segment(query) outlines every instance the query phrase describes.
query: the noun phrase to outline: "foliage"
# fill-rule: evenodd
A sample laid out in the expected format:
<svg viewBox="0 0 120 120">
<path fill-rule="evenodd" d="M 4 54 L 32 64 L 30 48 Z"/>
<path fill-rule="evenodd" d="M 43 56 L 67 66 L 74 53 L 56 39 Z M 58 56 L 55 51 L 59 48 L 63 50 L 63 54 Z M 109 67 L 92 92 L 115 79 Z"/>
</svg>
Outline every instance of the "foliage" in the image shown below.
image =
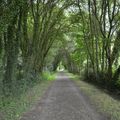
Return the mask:
<svg viewBox="0 0 120 120">
<path fill-rule="evenodd" d="M 120 1 L 107 1 L 109 0 L 102 1 L 98 1 L 94 0 L 90 1 L 90 0 L 83 2 L 78 0 L 75 7 L 79 9 L 75 10 L 71 10 L 70 12 L 70 20 L 72 24 L 71 29 L 71 33 L 70 31 L 69 35 L 75 43 L 74 49 L 76 50 L 71 53 L 72 58 L 76 63 L 79 67 L 81 73 L 84 69 L 84 75 L 83 73 L 84 79 L 85 80 L 95 83 L 100 84 L 104 87 L 106 87 L 112 89 L 117 89 L 120 74 L 120 70 L 119 57 L 120 49 L 119 51 L 120 45 L 120 33 L 119 25 L 120 23 L 119 18 L 115 16 L 119 16 L 120 7 L 119 4 Z"/>
<path fill-rule="evenodd" d="M 5 120 L 16 120 L 20 118 L 23 113 L 29 109 L 35 104 L 36 104 L 36 101 L 41 98 L 41 97 L 44 93 L 45 91 L 50 85 L 54 79 L 55 75 L 56 74 L 44 73 L 43 72 L 42 80 L 36 83 L 34 83 L 33 87 L 31 87 L 27 88 L 27 89 L 22 87 L 21 90 L 22 88 L 22 92 L 21 94 L 17 94 L 17 96 L 11 96 L 7 98 L 6 97 L 5 103 L 1 103 L 3 101 L 0 101 L 1 104 L 0 105 L 0 109 L 2 113 L 0 116 L 0 118 L 3 118 Z M 17 89 L 16 91 L 18 92 Z"/>
<path fill-rule="evenodd" d="M 43 72 L 43 79 L 53 79 L 54 77 L 49 76 L 49 72 L 44 74 L 44 71 L 55 71 L 61 62 L 66 70 L 67 69 L 69 72 L 82 74 L 87 81 L 99 84 L 104 87 L 107 88 L 120 90 L 119 78 L 120 76 L 120 22 L 120 1 L 116 0 L 112 1 L 106 0 L 98 1 L 100 0 L 87 0 L 83 1 L 77 0 L 66 0 L 68 1 L 60 0 L 19 0 L 14 0 L 8 1 L 1 0 L 0 3 L 0 96 L 3 103 L 8 104 L 7 98 L 17 96 L 22 94 L 27 90 L 32 87 L 37 83 L 41 81 L 40 78 Z"/>
<path fill-rule="evenodd" d="M 43 72 L 42 75 L 42 80 L 49 80 L 47 81 L 55 80 L 55 73 L 50 73 L 48 70 L 47 72 Z"/>
<path fill-rule="evenodd" d="M 57 0 L 58 1 L 44 1 L 36 0 L 38 1 L 31 0 L 33 1 L 20 0 L 4 1 L 2 0 L 0 3 L 1 16 L 0 23 L 0 75 L 1 75 L 0 79 L 1 93 L 5 96 L 3 97 L 8 97 L 14 94 L 13 90 L 17 90 L 18 91 L 18 95 L 21 90 L 22 86 L 31 86 L 33 81 L 34 84 L 34 80 L 39 81 L 39 74 L 41 74 L 43 70 L 50 64 L 51 64 L 52 60 L 55 55 L 55 52 L 51 58 L 49 57 L 50 50 L 57 41 L 61 40 L 60 38 L 63 34 L 63 33 L 67 31 L 66 26 L 70 25 L 66 22 L 63 21 L 67 21 L 64 11 L 66 9 L 70 6 L 72 5 L 73 1 L 66 2 Z M 47 62 L 47 58 L 49 58 L 49 64 Z M 57 51 L 57 47 L 55 51 Z"/>
</svg>

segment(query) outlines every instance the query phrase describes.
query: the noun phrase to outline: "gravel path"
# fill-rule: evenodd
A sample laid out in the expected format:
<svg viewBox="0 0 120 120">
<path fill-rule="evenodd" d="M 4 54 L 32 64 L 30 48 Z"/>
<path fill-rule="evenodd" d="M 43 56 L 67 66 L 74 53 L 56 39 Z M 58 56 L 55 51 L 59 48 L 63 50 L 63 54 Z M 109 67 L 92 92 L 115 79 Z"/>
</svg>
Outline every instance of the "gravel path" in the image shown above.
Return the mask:
<svg viewBox="0 0 120 120">
<path fill-rule="evenodd" d="M 82 94 L 82 93 L 74 83 L 69 78 L 65 73 L 59 73 L 59 74 L 56 81 L 55 81 L 49 89 L 45 94 L 45 96 L 43 96 L 42 100 L 38 101 L 38 103 L 30 111 L 23 115 L 23 118 L 19 119 L 22 120 L 106 120 L 104 116 L 98 113 L 94 107 L 90 103 L 86 96 Z"/>
</svg>

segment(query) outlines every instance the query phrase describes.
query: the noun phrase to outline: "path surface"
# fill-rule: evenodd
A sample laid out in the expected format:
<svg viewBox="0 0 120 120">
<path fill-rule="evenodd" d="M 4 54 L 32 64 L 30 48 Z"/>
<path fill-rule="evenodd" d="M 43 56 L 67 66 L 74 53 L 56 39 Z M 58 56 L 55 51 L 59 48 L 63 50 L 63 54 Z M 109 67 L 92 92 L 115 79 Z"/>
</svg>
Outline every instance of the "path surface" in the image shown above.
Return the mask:
<svg viewBox="0 0 120 120">
<path fill-rule="evenodd" d="M 46 93 L 45 95 L 37 104 L 33 109 L 24 115 L 22 116 L 24 117 L 19 120 L 106 120 L 103 116 L 96 112 L 96 110 L 90 103 L 86 96 L 82 94 L 82 93 L 77 87 L 68 77 L 65 73 L 59 73 L 59 74 L 56 81 L 55 81 Z"/>
</svg>

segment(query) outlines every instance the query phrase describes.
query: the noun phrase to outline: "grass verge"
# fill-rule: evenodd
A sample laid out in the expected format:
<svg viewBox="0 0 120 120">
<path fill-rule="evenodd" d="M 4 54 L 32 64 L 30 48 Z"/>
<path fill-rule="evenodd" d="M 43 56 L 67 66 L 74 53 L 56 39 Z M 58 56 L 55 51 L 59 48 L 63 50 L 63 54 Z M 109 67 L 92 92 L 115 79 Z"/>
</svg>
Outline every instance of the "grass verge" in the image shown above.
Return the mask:
<svg viewBox="0 0 120 120">
<path fill-rule="evenodd" d="M 42 77 L 43 79 L 31 88 L 30 88 L 22 94 L 19 96 L 18 94 L 18 97 L 13 97 L 9 98 L 9 104 L 1 108 L 0 109 L 0 120 L 18 120 L 22 114 L 31 108 L 37 100 L 41 99 L 40 98 L 51 84 L 52 84 L 52 81 L 55 80 L 55 74 L 45 73 L 43 73 Z"/>
<path fill-rule="evenodd" d="M 81 90 L 90 98 L 91 102 L 95 103 L 96 106 L 100 112 L 108 114 L 110 116 L 110 120 L 120 120 L 120 100 L 118 100 L 114 98 L 108 94 L 103 90 L 99 89 L 95 86 L 80 80 L 78 79 L 81 79 L 77 76 L 73 76 L 75 75 L 70 74 L 70 76 L 80 88 L 80 90 Z"/>
</svg>

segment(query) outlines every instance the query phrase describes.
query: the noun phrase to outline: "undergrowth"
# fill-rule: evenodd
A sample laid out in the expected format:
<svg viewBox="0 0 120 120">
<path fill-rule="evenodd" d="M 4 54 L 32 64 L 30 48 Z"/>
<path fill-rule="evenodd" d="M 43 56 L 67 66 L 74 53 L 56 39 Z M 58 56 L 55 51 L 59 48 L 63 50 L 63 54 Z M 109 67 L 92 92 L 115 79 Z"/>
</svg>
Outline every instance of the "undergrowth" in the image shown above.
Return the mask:
<svg viewBox="0 0 120 120">
<path fill-rule="evenodd" d="M 114 92 L 115 95 L 115 93 L 119 94 L 120 92 L 120 78 L 116 79 L 115 80 L 113 76 L 113 78 L 109 78 L 109 77 L 108 73 L 100 72 L 99 71 L 96 75 L 94 72 L 89 72 L 88 74 L 86 70 L 84 73 L 80 75 L 82 80 L 86 81 L 102 88 L 106 89 L 111 92 Z"/>
<path fill-rule="evenodd" d="M 40 80 L 36 82 L 30 83 L 35 85 L 31 85 L 28 87 L 27 85 L 27 89 L 23 87 L 24 88 L 19 88 L 23 92 L 18 93 L 19 90 L 14 92 L 17 92 L 17 95 L 13 96 L 10 96 L 3 101 L 1 98 L 0 103 L 0 120 L 18 120 L 23 113 L 32 107 L 33 104 L 43 95 L 45 91 L 52 82 L 54 79 L 55 81 L 55 74 L 52 73 L 52 74 L 48 72 L 44 72 L 40 77 Z"/>
</svg>

